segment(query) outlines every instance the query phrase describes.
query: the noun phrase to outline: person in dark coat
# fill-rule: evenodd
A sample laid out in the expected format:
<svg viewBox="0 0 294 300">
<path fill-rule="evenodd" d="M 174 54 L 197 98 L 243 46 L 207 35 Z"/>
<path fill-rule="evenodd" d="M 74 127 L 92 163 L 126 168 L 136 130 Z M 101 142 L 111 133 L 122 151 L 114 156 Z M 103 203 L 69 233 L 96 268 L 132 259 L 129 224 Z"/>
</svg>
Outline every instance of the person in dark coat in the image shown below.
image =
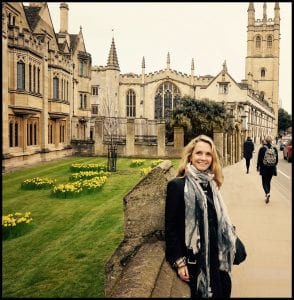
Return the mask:
<svg viewBox="0 0 294 300">
<path fill-rule="evenodd" d="M 262 178 L 262 186 L 264 190 L 265 194 L 265 204 L 269 203 L 270 198 L 271 182 L 273 176 L 277 176 L 278 153 L 278 152 L 277 148 L 272 145 L 272 139 L 270 135 L 265 138 L 265 142 L 263 146 L 259 149 L 257 161 L 257 170 L 260 174 Z M 264 163 L 264 159 L 267 148 L 273 148 L 276 154 L 276 156 L 274 164 L 270 166 L 265 165 Z"/>
<path fill-rule="evenodd" d="M 248 136 L 246 141 L 244 142 L 243 147 L 243 155 L 246 161 L 246 164 L 247 174 L 249 173 L 250 163 L 250 159 L 251 161 L 254 150 L 254 144 L 251 138 L 251 137 Z"/>
<path fill-rule="evenodd" d="M 165 225 L 166 259 L 175 270 L 180 279 L 189 284 L 192 298 L 230 298 L 231 292 L 231 280 L 230 273 L 234 260 L 236 249 L 235 245 L 236 239 L 236 233 L 228 215 L 227 209 L 219 190 L 223 180 L 222 171 L 216 149 L 212 139 L 204 135 L 200 135 L 192 140 L 184 149 L 182 159 L 176 177 L 168 182 L 167 189 L 165 212 Z"/>
</svg>

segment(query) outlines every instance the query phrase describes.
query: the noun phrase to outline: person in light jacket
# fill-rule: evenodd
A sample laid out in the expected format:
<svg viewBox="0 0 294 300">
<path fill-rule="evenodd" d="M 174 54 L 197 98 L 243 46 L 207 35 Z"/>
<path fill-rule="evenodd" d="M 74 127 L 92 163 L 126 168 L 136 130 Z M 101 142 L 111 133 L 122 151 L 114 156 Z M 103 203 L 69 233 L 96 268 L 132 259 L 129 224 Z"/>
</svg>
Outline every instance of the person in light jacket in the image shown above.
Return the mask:
<svg viewBox="0 0 294 300">
<path fill-rule="evenodd" d="M 186 145 L 176 177 L 168 182 L 167 189 L 165 212 L 165 225 L 166 259 L 174 269 L 181 280 L 189 284 L 192 298 L 230 298 L 231 292 L 231 279 L 230 274 L 234 260 L 236 248 L 236 234 L 228 214 L 226 206 L 219 190 L 223 182 L 223 175 L 215 145 L 210 137 L 201 135 L 192 140 Z"/>
</svg>

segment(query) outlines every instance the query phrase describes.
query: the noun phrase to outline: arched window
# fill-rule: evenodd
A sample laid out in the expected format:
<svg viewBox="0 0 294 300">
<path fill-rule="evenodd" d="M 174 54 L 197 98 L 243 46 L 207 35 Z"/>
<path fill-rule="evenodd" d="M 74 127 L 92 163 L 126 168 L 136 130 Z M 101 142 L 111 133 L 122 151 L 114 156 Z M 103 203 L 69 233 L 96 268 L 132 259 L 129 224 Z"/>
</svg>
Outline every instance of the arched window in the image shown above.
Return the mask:
<svg viewBox="0 0 294 300">
<path fill-rule="evenodd" d="M 154 115 L 155 119 L 166 118 L 164 119 L 169 119 L 171 116 L 173 110 L 176 106 L 180 97 L 180 92 L 177 86 L 172 83 L 172 82 L 167 81 L 163 83 L 158 87 L 158 88 L 155 95 L 155 111 Z"/>
<path fill-rule="evenodd" d="M 260 48 L 261 46 L 261 37 L 258 35 L 256 38 L 256 48 Z"/>
<path fill-rule="evenodd" d="M 129 90 L 128 90 L 126 98 L 126 116 L 129 117 L 136 117 L 136 96 L 135 92 L 131 89 Z"/>
<path fill-rule="evenodd" d="M 87 95 L 84 95 L 84 109 L 88 108 L 87 107 Z"/>
<path fill-rule="evenodd" d="M 272 40 L 272 35 L 268 35 L 267 38 L 267 48 L 272 48 L 272 44 L 273 38 Z"/>
<path fill-rule="evenodd" d="M 266 73 L 266 72 L 265 68 L 262 68 L 261 71 L 261 77 L 264 78 Z"/>
</svg>

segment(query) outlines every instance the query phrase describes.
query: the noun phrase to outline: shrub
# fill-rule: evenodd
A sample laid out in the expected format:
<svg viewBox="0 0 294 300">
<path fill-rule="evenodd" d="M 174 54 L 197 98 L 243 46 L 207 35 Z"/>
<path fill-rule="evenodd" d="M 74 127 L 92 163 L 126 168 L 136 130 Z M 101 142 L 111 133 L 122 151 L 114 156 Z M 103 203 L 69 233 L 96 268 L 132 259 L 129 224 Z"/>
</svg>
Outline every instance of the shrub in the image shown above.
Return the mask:
<svg viewBox="0 0 294 300">
<path fill-rule="evenodd" d="M 14 212 L 16 213 L 11 213 L 7 215 L 2 215 L 2 240 L 4 240 L 14 238 L 22 235 L 27 232 L 30 228 L 29 224 L 30 224 L 32 220 L 31 216 L 31 212 L 27 212 L 24 214 L 20 212 Z"/>
</svg>

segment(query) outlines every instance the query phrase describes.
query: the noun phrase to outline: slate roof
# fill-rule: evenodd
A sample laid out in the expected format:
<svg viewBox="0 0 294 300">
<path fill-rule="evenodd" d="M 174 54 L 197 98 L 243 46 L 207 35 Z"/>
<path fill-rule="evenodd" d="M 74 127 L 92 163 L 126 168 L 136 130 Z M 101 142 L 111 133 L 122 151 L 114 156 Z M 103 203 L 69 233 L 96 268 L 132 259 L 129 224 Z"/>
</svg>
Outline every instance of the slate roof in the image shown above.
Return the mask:
<svg viewBox="0 0 294 300">
<path fill-rule="evenodd" d="M 37 24 L 40 19 L 39 12 L 41 8 L 42 7 L 35 7 L 25 6 L 24 9 L 29 25 L 32 31 L 34 30 Z"/>
</svg>

